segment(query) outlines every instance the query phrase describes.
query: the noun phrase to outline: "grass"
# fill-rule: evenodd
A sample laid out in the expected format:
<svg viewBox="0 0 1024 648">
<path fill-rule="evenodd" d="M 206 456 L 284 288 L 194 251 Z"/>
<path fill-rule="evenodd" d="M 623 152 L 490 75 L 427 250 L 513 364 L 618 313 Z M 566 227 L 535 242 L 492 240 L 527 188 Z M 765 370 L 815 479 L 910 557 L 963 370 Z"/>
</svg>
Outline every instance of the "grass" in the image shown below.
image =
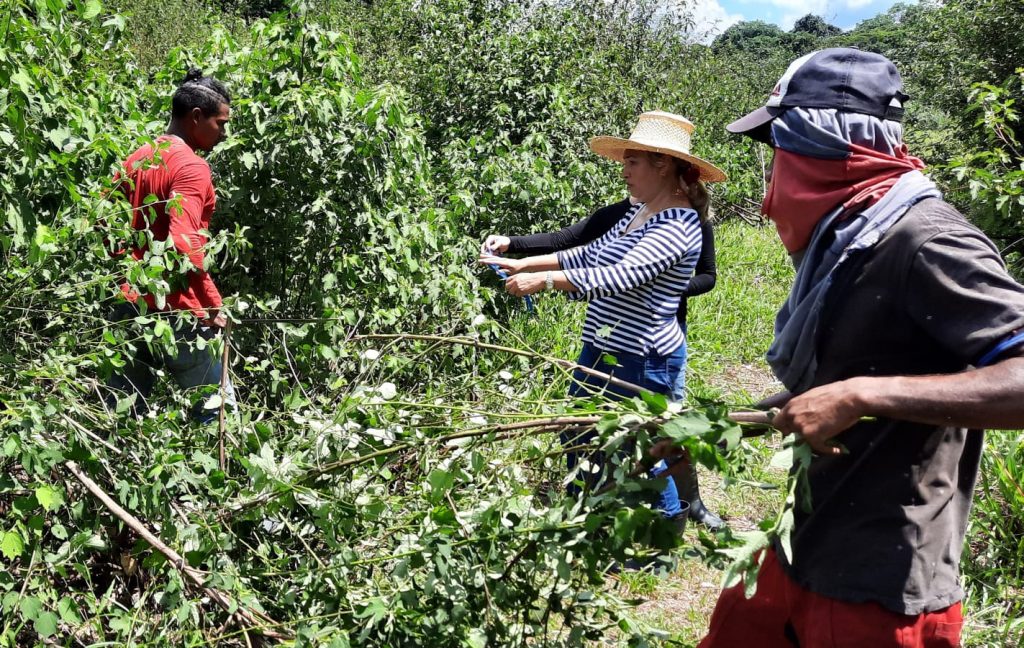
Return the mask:
<svg viewBox="0 0 1024 648">
<path fill-rule="evenodd" d="M 772 340 L 775 312 L 786 296 L 794 274 L 791 264 L 772 227 L 752 227 L 738 221 L 729 221 L 716 226 L 716 243 L 718 279 L 715 289 L 704 295 L 691 299 L 689 305 L 689 332 L 688 387 L 694 395 L 740 403 L 762 397 L 778 388 L 764 361 L 764 354 Z"/>
<path fill-rule="evenodd" d="M 1024 434 L 1017 432 L 988 432 L 988 448 L 983 456 L 981 472 L 975 494 L 975 506 L 970 520 L 962 568 L 967 595 L 965 607 L 969 614 L 964 645 L 973 647 L 1024 646 L 1024 520 Z"/>
</svg>

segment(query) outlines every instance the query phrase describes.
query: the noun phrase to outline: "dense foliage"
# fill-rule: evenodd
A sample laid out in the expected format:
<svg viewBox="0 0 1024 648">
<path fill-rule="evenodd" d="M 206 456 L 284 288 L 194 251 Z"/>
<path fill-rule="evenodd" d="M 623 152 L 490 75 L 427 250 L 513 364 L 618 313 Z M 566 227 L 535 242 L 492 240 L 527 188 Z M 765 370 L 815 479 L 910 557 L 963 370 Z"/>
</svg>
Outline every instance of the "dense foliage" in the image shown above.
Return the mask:
<svg viewBox="0 0 1024 648">
<path fill-rule="evenodd" d="M 485 316 L 467 228 L 491 227 L 476 204 L 519 198 L 552 144 L 507 125 L 487 140 L 491 167 L 481 186 L 469 122 L 460 145 L 431 143 L 431 122 L 411 112 L 403 89 L 366 81 L 349 38 L 288 14 L 256 23 L 243 35 L 217 29 L 189 51 L 172 50 L 147 79 L 123 43 L 125 20 L 88 1 L 70 11 L 60 6 L 17 4 L 9 17 L 2 64 L 4 153 L 3 388 L 2 574 L 3 643 L 17 645 L 65 635 L 81 643 L 137 641 L 171 645 L 208 640 L 244 643 L 261 631 L 307 644 L 463 646 L 537 642 L 575 646 L 614 628 L 633 645 L 651 636 L 622 615 L 627 606 L 602 585 L 609 565 L 634 558 L 640 546 L 662 551 L 674 545 L 674 534 L 647 505 L 652 489 L 627 476 L 647 437 L 674 434 L 708 464 L 723 467 L 715 443 L 737 432 L 713 410 L 676 417 L 658 399 L 615 413 L 592 404 L 573 412 L 561 398 L 566 372 L 533 352 L 485 352 L 474 347 L 501 333 Z M 184 319 L 147 315 L 118 326 L 107 321 L 121 275 L 157 296 L 169 291 L 169 276 L 186 268 L 174 250 L 156 244 L 143 265 L 108 254 L 127 239 L 125 205 L 107 194 L 116 165 L 135 145 L 160 133 L 168 107 L 166 92 L 195 59 L 233 88 L 234 137 L 211 157 L 223 198 L 211 250 L 241 326 L 233 337 L 236 380 L 243 403 L 227 428 L 228 462 L 219 464 L 211 432 L 184 417 L 194 399 L 216 408 L 217 394 L 158 392 L 148 417 L 133 418 L 129 397 L 106 409 L 104 379 L 123 365 L 138 340 L 166 349 Z M 597 432 L 619 468 L 612 487 L 583 501 L 563 496 L 561 448 L 552 434 L 531 438 L 568 414 Z M 171 559 L 125 526 L 132 520 L 98 504 L 87 489 L 89 476 L 181 558 Z M 576 181 L 553 169 L 538 180 L 537 197 L 555 187 L 565 200 Z M 357 332 L 441 333 L 431 339 L 359 341 Z M 208 604 L 211 598 L 243 611 L 240 621 Z M 628 435 L 642 442 L 617 454 Z"/>
<path fill-rule="evenodd" d="M 1019 103 L 1024 94 L 1018 63 L 1020 6 L 1011 0 L 901 6 L 844 34 L 812 15 L 787 32 L 756 22 L 731 27 L 710 47 L 691 42 L 689 5 L 648 2 L 535 3 L 524 0 L 337 1 L 283 3 L 228 0 L 208 6 L 188 0 L 101 3 L 97 0 L 12 0 L 0 14 L 0 557 L 0 645 L 28 645 L 65 636 L 67 643 L 243 644 L 260 640 L 235 607 L 276 621 L 269 630 L 301 645 L 578 645 L 611 636 L 635 646 L 658 642 L 659 632 L 631 620 L 629 603 L 608 585 L 607 566 L 671 548 L 672 533 L 648 507 L 653 483 L 629 477 L 650 438 L 667 435 L 686 445 L 706 466 L 735 474 L 745 468 L 736 433 L 718 404 L 678 412 L 656 398 L 613 406 L 563 401 L 566 372 L 551 356 L 571 356 L 575 308 L 542 301 L 534 338 L 517 338 L 521 305 L 500 295 L 492 278 L 472 264 L 481 234 L 544 229 L 570 221 L 622 193 L 616 169 L 586 152 L 587 136 L 626 131 L 639 110 L 670 109 L 696 122 L 695 152 L 718 162 L 731 177 L 714 195 L 719 214 L 749 214 L 762 190 L 763 149 L 725 136 L 722 125 L 762 100 L 790 58 L 828 44 L 853 43 L 887 53 L 902 66 L 915 96 L 908 129 L 914 149 L 933 157 L 954 200 L 994 234 L 1012 241 L 1024 231 Z M 125 207 L 107 194 L 119 160 L 165 127 L 170 92 L 191 64 L 199 64 L 233 90 L 232 137 L 210 156 L 220 199 L 209 253 L 235 319 L 231 365 L 242 405 L 227 421 L 227 464 L 217 461 L 217 427 L 195 425 L 185 415 L 194 400 L 218 408 L 219 394 L 178 392 L 163 381 L 149 416 L 133 418 L 128 398 L 106 408 L 104 383 L 141 341 L 168 347 L 185 318 L 147 316 L 115 326 L 108 321 L 122 275 L 158 295 L 183 265 L 173 250 L 155 250 L 143 266 L 108 254 L 112 244 L 129 240 Z M 1019 631 L 1020 596 L 987 585 L 1001 579 L 1020 584 L 1019 564 L 1020 448 L 1013 444 L 994 456 L 967 565 L 972 594 L 994 612 L 984 640 L 998 646 Z M 561 446 L 552 431 L 566 417 L 594 429 L 616 467 L 613 488 L 580 501 L 564 497 Z M 77 466 L 184 559 L 176 565 L 99 503 L 75 475 Z M 784 512 L 726 551 L 736 576 L 750 567 L 751 549 L 787 529 Z M 214 604 L 223 594 L 231 613 Z"/>
</svg>

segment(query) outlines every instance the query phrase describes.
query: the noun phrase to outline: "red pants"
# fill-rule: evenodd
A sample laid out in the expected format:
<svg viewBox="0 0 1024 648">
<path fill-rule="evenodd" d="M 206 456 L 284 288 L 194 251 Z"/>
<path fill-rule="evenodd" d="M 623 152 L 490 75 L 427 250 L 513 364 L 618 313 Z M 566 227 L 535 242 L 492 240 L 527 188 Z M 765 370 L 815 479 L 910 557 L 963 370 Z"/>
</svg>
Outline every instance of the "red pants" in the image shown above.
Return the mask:
<svg viewBox="0 0 1024 648">
<path fill-rule="evenodd" d="M 711 619 L 709 632 L 697 648 L 959 648 L 962 623 L 962 610 L 959 602 L 943 610 L 917 615 L 905 615 L 890 611 L 875 603 L 850 603 L 824 597 L 800 587 L 783 571 L 773 551 L 768 551 L 758 577 L 756 595 L 747 601 L 741 584 L 725 590 L 721 594 Z"/>
</svg>

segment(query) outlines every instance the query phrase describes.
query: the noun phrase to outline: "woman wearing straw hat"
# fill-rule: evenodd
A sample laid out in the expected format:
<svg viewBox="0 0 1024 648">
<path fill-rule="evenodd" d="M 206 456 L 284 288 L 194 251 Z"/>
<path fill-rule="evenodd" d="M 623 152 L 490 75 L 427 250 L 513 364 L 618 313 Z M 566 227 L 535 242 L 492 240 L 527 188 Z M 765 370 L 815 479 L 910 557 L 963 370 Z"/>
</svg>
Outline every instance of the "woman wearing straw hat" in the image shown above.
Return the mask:
<svg viewBox="0 0 1024 648">
<path fill-rule="evenodd" d="M 665 112 L 642 113 L 630 138 L 594 137 L 589 144 L 597 154 L 623 163 L 622 176 L 631 195 L 638 201 L 608 232 L 590 244 L 552 254 L 517 259 L 483 256 L 481 262 L 499 265 L 511 275 L 506 281 L 506 290 L 517 297 L 545 289 L 565 291 L 571 299 L 589 301 L 583 336 L 583 349 L 577 362 L 677 400 L 683 399 L 686 352 L 685 335 L 675 315 L 701 253 L 701 223 L 707 216 L 708 198 L 704 183 L 725 180 L 725 174 L 712 164 L 689 153 L 693 125 L 683 117 Z M 576 371 L 570 395 L 584 396 L 599 390 L 613 397 L 632 397 L 634 393 Z M 668 517 L 683 517 L 686 512 L 680 504 L 674 482 L 670 481 L 658 505 Z M 604 362 L 607 354 L 615 357 L 615 365 Z M 570 470 L 579 458 L 569 454 Z"/>
<path fill-rule="evenodd" d="M 508 236 L 497 234 L 488 235 L 481 247 L 481 252 L 487 255 L 509 253 L 534 255 L 551 253 L 590 243 L 598 239 L 613 228 L 634 206 L 637 201 L 631 197 L 600 208 L 585 218 L 558 231 L 516 236 Z M 693 275 L 681 297 L 676 314 L 677 320 L 688 340 L 687 316 L 688 312 L 688 299 L 711 291 L 716 286 L 717 274 L 713 227 L 705 215 L 701 213 L 701 250 Z M 690 462 L 683 470 L 672 475 L 680 499 L 689 504 L 688 515 L 690 520 L 703 525 L 712 530 L 717 530 L 725 526 L 723 520 L 706 506 L 701 498 L 696 466 Z"/>
</svg>

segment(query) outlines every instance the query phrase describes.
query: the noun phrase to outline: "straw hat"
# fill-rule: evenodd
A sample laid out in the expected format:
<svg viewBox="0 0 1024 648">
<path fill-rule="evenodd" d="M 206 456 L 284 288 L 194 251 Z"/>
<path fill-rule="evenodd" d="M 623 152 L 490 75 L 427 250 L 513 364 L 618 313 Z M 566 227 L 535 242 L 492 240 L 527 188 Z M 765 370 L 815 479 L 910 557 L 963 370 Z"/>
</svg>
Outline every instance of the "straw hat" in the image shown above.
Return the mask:
<svg viewBox="0 0 1024 648">
<path fill-rule="evenodd" d="M 655 111 L 642 113 L 629 139 L 606 136 L 593 137 L 589 142 L 592 150 L 599 155 L 617 161 L 622 161 L 626 149 L 657 152 L 688 161 L 700 170 L 700 179 L 706 183 L 723 181 L 727 179 L 726 174 L 714 165 L 700 158 L 690 154 L 691 138 L 694 127 L 690 121 L 680 115 L 664 112 Z"/>
</svg>

